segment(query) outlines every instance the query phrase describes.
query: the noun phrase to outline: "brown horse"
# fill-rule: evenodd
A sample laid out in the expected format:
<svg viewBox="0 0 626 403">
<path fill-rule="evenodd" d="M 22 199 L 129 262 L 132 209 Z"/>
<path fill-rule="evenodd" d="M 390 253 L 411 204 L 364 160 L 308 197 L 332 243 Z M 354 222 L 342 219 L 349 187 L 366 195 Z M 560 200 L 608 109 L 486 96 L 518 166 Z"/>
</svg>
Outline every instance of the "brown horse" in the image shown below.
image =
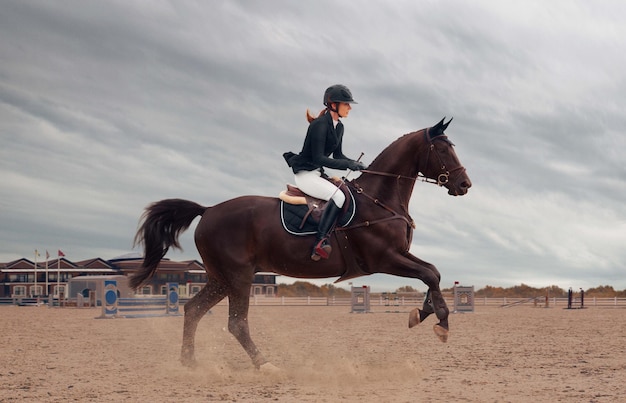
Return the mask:
<svg viewBox="0 0 626 403">
<path fill-rule="evenodd" d="M 230 298 L 228 328 L 248 354 L 257 368 L 266 365 L 271 366 L 256 347 L 249 334 L 248 315 L 251 283 L 256 272 L 266 271 L 297 278 L 317 278 L 340 277 L 338 281 L 374 273 L 383 273 L 422 280 L 429 288 L 421 310 L 416 308 L 410 313 L 409 326 L 414 326 L 434 312 L 439 321 L 433 328 L 442 342 L 447 340 L 449 311 L 439 287 L 440 273 L 432 264 L 423 261 L 409 253 L 414 225 L 408 211 L 409 202 L 416 180 L 429 181 L 447 188 L 449 195 L 465 195 L 472 184 L 444 131 L 450 123 L 443 120 L 432 127 L 404 135 L 387 147 L 358 178 L 345 183 L 352 189 L 358 208 L 350 226 L 337 228 L 331 238 L 333 252 L 328 260 L 315 262 L 310 259 L 311 236 L 295 236 L 286 232 L 279 219 L 281 202 L 277 197 L 243 196 L 207 208 L 193 202 L 177 199 L 162 200 L 149 206 L 142 217 L 143 221 L 135 238 L 135 243 L 144 244 L 145 255 L 142 267 L 131 279 L 131 287 L 136 289 L 154 274 L 160 261 L 171 246 L 179 248 L 178 235 L 190 226 L 195 217 L 202 216 L 195 232 L 195 241 L 209 279 L 205 287 L 186 304 L 181 355 L 182 364 L 189 366 L 194 364 L 194 339 L 199 320 L 215 305 L 226 297 Z"/>
</svg>

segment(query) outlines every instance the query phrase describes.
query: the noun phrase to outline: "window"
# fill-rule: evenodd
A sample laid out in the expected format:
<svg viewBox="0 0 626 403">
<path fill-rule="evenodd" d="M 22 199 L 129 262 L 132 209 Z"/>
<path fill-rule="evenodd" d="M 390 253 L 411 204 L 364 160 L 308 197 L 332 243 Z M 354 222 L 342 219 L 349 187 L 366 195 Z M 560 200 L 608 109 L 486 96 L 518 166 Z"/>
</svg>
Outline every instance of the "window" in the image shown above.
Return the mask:
<svg viewBox="0 0 626 403">
<path fill-rule="evenodd" d="M 58 278 L 60 282 L 65 282 L 69 281 L 72 277 L 73 276 L 69 273 L 60 273 L 60 278 L 56 272 L 49 272 L 48 277 L 49 281 L 52 282 L 56 282 Z"/>
<path fill-rule="evenodd" d="M 26 296 L 26 286 L 15 286 L 13 289 L 13 296 L 16 297 L 22 297 Z"/>
<path fill-rule="evenodd" d="M 142 295 L 151 295 L 152 293 L 152 287 L 150 286 L 145 286 L 141 288 L 140 293 Z"/>
<path fill-rule="evenodd" d="M 21 274 L 10 274 L 9 277 L 9 281 L 12 282 L 27 282 L 28 280 L 27 275 Z"/>
<path fill-rule="evenodd" d="M 161 281 L 168 282 L 179 282 L 183 280 L 183 279 L 180 273 L 158 273 L 156 276 L 157 279 Z"/>
<path fill-rule="evenodd" d="M 65 297 L 65 286 L 63 285 L 58 286 L 58 288 L 55 284 L 53 291 L 53 294 L 54 298 L 59 298 L 59 294 L 63 297 Z"/>
<path fill-rule="evenodd" d="M 35 286 L 31 286 L 30 289 L 30 293 L 31 297 L 39 296 L 43 295 L 43 287 L 39 285 Z"/>
<path fill-rule="evenodd" d="M 188 275 L 188 280 L 195 283 L 203 283 L 207 281 L 206 275 L 204 274 L 192 274 Z"/>
<path fill-rule="evenodd" d="M 269 296 L 273 296 L 274 294 L 274 287 L 267 287 L 266 290 L 266 294 Z"/>
<path fill-rule="evenodd" d="M 198 293 L 199 293 L 202 287 L 197 285 L 192 285 L 191 288 L 190 296 L 194 296 Z"/>
<path fill-rule="evenodd" d="M 254 295 L 262 295 L 262 287 L 258 286 L 255 286 L 254 289 Z"/>
</svg>

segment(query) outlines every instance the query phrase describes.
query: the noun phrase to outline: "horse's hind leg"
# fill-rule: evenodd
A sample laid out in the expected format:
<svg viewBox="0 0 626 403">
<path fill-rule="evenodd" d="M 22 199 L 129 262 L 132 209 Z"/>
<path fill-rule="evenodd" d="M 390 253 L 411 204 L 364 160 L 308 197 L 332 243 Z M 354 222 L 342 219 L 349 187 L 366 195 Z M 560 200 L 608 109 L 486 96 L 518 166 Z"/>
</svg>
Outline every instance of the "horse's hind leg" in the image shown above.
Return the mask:
<svg viewBox="0 0 626 403">
<path fill-rule="evenodd" d="M 209 310 L 226 296 L 226 288 L 220 283 L 209 277 L 209 280 L 199 293 L 197 294 L 185 304 L 184 309 L 185 314 L 184 317 L 183 340 L 181 351 L 181 362 L 186 366 L 192 366 L 195 364 L 194 353 L 195 335 L 198 324 L 200 320 Z"/>
<path fill-rule="evenodd" d="M 244 291 L 238 295 L 229 295 L 229 315 L 228 328 L 230 332 L 238 341 L 251 358 L 254 365 L 258 370 L 267 361 L 257 348 L 250 336 L 249 331 L 248 318 L 249 302 L 250 298 L 249 293 L 249 285 L 244 287 Z"/>
</svg>

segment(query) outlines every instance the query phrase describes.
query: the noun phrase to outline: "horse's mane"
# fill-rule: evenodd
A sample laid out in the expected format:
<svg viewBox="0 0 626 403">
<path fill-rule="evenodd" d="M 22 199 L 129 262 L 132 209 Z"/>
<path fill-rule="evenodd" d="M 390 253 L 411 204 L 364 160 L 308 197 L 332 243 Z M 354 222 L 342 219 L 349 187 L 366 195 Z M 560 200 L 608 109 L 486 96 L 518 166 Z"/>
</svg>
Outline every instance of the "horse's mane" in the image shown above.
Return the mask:
<svg viewBox="0 0 626 403">
<path fill-rule="evenodd" d="M 309 123 L 310 123 L 317 118 L 313 116 L 313 115 L 310 114 L 310 111 L 307 107 L 306 114 L 306 118 Z M 318 118 L 322 116 L 326 111 L 326 109 L 322 109 L 318 115 L 317 117 Z"/>
<path fill-rule="evenodd" d="M 389 153 L 386 151 L 397 148 L 399 143 L 402 143 L 403 145 L 399 148 L 407 147 L 404 144 L 410 136 L 415 136 L 419 132 L 423 130 L 419 130 L 413 132 L 407 133 L 401 136 L 394 141 L 382 150 L 374 159 L 370 164 L 370 168 L 371 167 L 376 164 L 377 161 L 385 157 L 392 156 L 395 158 L 395 153 Z"/>
</svg>

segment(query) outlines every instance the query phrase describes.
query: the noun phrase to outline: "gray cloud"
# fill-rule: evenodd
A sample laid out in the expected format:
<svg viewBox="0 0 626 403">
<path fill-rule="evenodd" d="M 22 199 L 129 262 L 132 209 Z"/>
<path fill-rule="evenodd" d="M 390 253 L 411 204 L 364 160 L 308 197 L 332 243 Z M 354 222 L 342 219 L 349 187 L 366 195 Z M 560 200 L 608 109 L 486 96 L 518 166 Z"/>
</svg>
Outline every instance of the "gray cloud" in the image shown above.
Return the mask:
<svg viewBox="0 0 626 403">
<path fill-rule="evenodd" d="M 439 2 L 344 2 L 238 1 L 154 3 L 103 2 L 93 3 L 66 1 L 58 3 L 6 1 L 0 19 L 0 178 L 0 262 L 31 256 L 33 249 L 63 249 L 70 259 L 109 258 L 129 252 L 138 218 L 146 204 L 166 197 L 182 197 L 210 205 L 244 194 L 276 195 L 292 177 L 280 154 L 300 148 L 306 129 L 304 110 L 320 111 L 323 89 L 337 81 L 349 85 L 359 103 L 346 121 L 345 153 L 356 157 L 362 150 L 368 163 L 399 135 L 434 124 L 444 116 L 455 117 L 448 131 L 475 185 L 469 195 L 454 199 L 432 185 L 417 183 L 410 210 L 417 223 L 412 252 L 440 267 L 445 287 L 456 281 L 477 286 L 527 284 L 534 286 L 589 287 L 606 284 L 624 289 L 626 225 L 626 167 L 623 162 L 625 116 L 622 111 L 626 92 L 623 15 L 621 2 L 590 3 L 574 1 L 508 3 L 443 1 Z M 377 274 L 359 281 L 381 289 L 416 283 Z M 172 259 L 197 258 L 191 232 L 183 234 L 184 253 L 171 252 Z"/>
</svg>

